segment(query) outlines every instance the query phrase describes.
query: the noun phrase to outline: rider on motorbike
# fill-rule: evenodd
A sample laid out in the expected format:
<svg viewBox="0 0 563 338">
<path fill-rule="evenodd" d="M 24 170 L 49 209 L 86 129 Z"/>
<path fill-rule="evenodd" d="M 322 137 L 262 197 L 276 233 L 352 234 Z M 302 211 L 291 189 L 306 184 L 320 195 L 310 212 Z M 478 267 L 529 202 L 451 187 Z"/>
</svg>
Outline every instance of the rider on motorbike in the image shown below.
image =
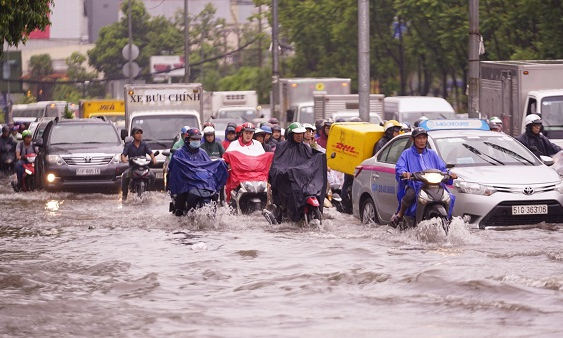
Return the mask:
<svg viewBox="0 0 563 338">
<path fill-rule="evenodd" d="M 392 139 L 400 134 L 403 127 L 398 121 L 394 120 L 390 120 L 384 123 L 384 134 L 380 140 L 375 144 L 373 151 L 373 156 L 386 144 Z"/>
<path fill-rule="evenodd" d="M 188 130 L 183 147 L 176 151 L 169 164 L 169 187 L 171 195 L 176 197 L 175 204 L 176 208 L 173 213 L 178 216 L 182 216 L 188 196 L 185 193 L 189 193 L 191 189 L 203 189 L 212 191 L 218 193 L 224 186 L 226 182 L 228 174 L 226 164 L 222 161 L 212 161 L 208 154 L 204 150 L 200 148 L 202 135 L 199 129 L 193 128 Z"/>
<path fill-rule="evenodd" d="M 242 153 L 247 154 L 253 155 L 257 153 L 263 153 L 265 152 L 260 142 L 253 139 L 255 128 L 254 124 L 247 122 L 241 125 L 241 135 L 237 140 L 232 142 L 227 149 L 226 152 L 233 151 L 238 151 Z"/>
<path fill-rule="evenodd" d="M 0 167 L 4 168 L 4 164 L 9 157 L 10 159 L 10 154 L 12 157 L 13 160 L 15 153 L 15 149 L 16 143 L 10 136 L 10 129 L 8 125 L 4 125 L 2 128 L 2 134 L 0 137 Z"/>
<path fill-rule="evenodd" d="M 210 157 L 214 159 L 220 158 L 224 155 L 225 150 L 220 142 L 215 139 L 215 128 L 212 126 L 207 126 L 203 129 L 204 139 L 201 145 L 201 149 L 205 150 Z"/>
<path fill-rule="evenodd" d="M 142 128 L 136 126 L 131 129 L 131 135 L 133 136 L 133 140 L 125 144 L 121 157 L 122 162 L 128 163 L 129 158 L 148 155 L 151 157 L 152 163 L 156 165 L 157 161 L 150 147 L 146 142 L 142 140 L 143 131 Z M 122 198 L 123 200 L 127 199 L 129 185 L 131 178 L 131 167 L 123 171 L 121 184 L 122 192 Z M 149 174 L 149 187 L 153 186 L 155 179 L 155 174 L 151 171 Z"/>
<path fill-rule="evenodd" d="M 22 133 L 23 140 L 18 143 L 16 147 L 16 161 L 14 169 L 15 169 L 17 180 L 16 186 L 14 188 L 17 192 L 22 186 L 23 170 L 24 172 L 23 166 L 24 162 L 23 157 L 31 153 L 36 153 L 35 145 L 32 141 L 32 133 L 28 130 L 24 130 Z"/>
<path fill-rule="evenodd" d="M 428 132 L 423 128 L 419 127 L 415 127 L 412 132 L 411 136 L 413 141 L 412 147 L 404 150 L 401 155 L 396 165 L 396 178 L 398 182 L 397 197 L 400 202 L 398 212 L 392 216 L 390 225 L 396 227 L 402 219 L 405 214 L 415 217 L 416 209 L 415 198 L 423 183 L 409 180 L 411 173 L 421 171 L 427 169 L 438 169 L 443 172 L 447 171 L 446 165 L 434 150 L 427 148 Z M 447 184 L 453 184 L 453 179 L 457 178 L 456 174 L 450 173 L 451 180 Z"/>
<path fill-rule="evenodd" d="M 290 220 L 295 222 L 301 219 L 307 196 L 316 196 L 320 204 L 320 210 L 322 211 L 326 190 L 327 176 L 326 155 L 313 149 L 302 141 L 306 130 L 300 122 L 294 122 L 287 127 L 287 140 L 280 142 L 276 148 L 269 174 L 269 181 L 271 185 L 273 204 L 285 213 Z M 276 215 L 277 221 L 280 217 Z"/>
</svg>

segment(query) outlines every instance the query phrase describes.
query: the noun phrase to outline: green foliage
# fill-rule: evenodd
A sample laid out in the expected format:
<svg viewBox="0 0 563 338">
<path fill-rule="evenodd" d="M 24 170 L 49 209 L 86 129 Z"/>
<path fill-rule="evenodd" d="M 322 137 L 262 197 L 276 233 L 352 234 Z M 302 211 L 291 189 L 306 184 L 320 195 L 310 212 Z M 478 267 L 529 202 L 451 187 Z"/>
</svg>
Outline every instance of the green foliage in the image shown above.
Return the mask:
<svg viewBox="0 0 563 338">
<path fill-rule="evenodd" d="M 52 62 L 51 58 L 49 54 L 40 54 L 31 56 L 30 61 L 30 76 L 35 79 L 39 79 L 43 77 L 47 76 L 53 73 Z"/>
<path fill-rule="evenodd" d="M 18 46 L 21 41 L 25 44 L 28 34 L 37 29 L 43 30 L 51 23 L 47 14 L 51 12 L 49 6 L 54 4 L 54 0 L 28 0 L 24 1 L 18 0 L 0 0 L 0 41 L 7 42 L 9 46 Z M 0 59 L 2 56 L 4 50 L 0 49 Z"/>
<path fill-rule="evenodd" d="M 74 113 L 74 112 L 69 109 L 68 105 L 69 104 L 65 105 L 64 114 L 64 118 L 67 119 L 72 119 L 76 117 Z"/>
</svg>

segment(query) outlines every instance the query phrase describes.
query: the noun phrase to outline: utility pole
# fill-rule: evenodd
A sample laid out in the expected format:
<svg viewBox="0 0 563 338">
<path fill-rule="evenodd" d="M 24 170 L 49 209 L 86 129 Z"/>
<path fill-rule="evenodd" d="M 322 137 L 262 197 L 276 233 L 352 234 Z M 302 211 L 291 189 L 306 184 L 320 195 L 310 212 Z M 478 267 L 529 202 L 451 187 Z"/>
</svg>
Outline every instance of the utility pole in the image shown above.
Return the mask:
<svg viewBox="0 0 563 338">
<path fill-rule="evenodd" d="M 370 56 L 369 45 L 369 4 L 368 0 L 358 0 L 358 72 L 359 112 L 359 116 L 363 121 L 368 122 L 370 121 L 369 114 L 370 106 L 369 108 L 370 99 L 369 101 L 370 89 L 370 65 L 369 60 Z"/>
<path fill-rule="evenodd" d="M 480 42 L 479 23 L 479 0 L 469 0 L 469 48 L 468 63 L 469 67 L 468 76 L 468 118 L 479 118 L 479 97 L 480 83 L 479 46 Z"/>
<path fill-rule="evenodd" d="M 278 0 L 272 0 L 272 16 L 273 18 L 272 37 L 272 99 L 271 106 L 272 116 L 278 119 L 280 123 L 285 124 L 285 121 L 281 121 L 280 102 L 279 72 L 279 61 L 278 38 Z"/>
<path fill-rule="evenodd" d="M 133 59 L 132 54 L 133 56 L 132 49 L 132 8 L 131 10 L 132 4 L 132 0 L 129 0 L 128 17 L 128 45 L 129 51 L 128 56 L 129 80 L 129 84 L 133 84 L 133 66 L 132 61 Z"/>
<path fill-rule="evenodd" d="M 185 83 L 189 83 L 190 70 L 189 59 L 190 46 L 189 45 L 189 33 L 188 10 L 188 0 L 184 0 L 184 52 L 185 74 L 184 81 Z"/>
</svg>

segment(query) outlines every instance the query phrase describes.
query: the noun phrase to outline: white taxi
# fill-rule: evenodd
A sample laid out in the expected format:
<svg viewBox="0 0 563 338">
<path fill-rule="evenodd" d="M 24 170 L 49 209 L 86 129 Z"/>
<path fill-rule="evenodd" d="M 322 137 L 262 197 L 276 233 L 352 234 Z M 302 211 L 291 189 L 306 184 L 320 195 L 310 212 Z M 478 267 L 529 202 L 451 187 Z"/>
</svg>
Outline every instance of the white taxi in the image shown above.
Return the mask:
<svg viewBox="0 0 563 338">
<path fill-rule="evenodd" d="M 475 119 L 463 120 L 426 120 L 419 125 L 428 131 L 428 147 L 435 150 L 444 161 L 458 177 L 448 188 L 456 197 L 452 216 L 460 216 L 473 227 L 486 228 L 503 228 L 531 226 L 542 222 L 551 223 L 563 223 L 563 183 L 558 173 L 545 164 L 554 164 L 550 158 L 542 158 L 545 163 L 532 154 L 529 150 L 514 138 L 508 135 L 490 130 L 486 121 Z M 387 224 L 398 208 L 397 185 L 395 174 L 395 165 L 403 151 L 412 146 L 412 139 L 409 134 L 401 134 L 390 141 L 374 156 L 364 161 L 356 168 L 352 191 L 353 215 L 365 223 L 372 222 Z"/>
</svg>

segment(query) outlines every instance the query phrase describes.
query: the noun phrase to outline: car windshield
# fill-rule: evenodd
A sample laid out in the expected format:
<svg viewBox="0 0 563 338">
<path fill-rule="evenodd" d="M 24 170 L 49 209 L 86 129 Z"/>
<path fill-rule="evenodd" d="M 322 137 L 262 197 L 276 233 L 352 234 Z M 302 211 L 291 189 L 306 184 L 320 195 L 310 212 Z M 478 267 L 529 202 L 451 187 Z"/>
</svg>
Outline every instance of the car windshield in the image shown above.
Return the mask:
<svg viewBox="0 0 563 338">
<path fill-rule="evenodd" d="M 160 115 L 156 116 L 141 116 L 133 118 L 131 127 L 139 127 L 143 129 L 143 139 L 148 141 L 149 140 L 171 141 L 176 137 L 182 127 L 186 125 L 195 128 L 199 128 L 199 123 L 196 116 L 188 115 Z"/>
<path fill-rule="evenodd" d="M 433 120 L 438 119 L 456 119 L 456 114 L 453 112 L 410 112 L 406 113 L 402 113 L 400 117 L 400 122 L 407 122 L 413 125 L 423 117 Z"/>
<path fill-rule="evenodd" d="M 458 167 L 483 166 L 527 165 L 528 166 L 541 164 L 537 158 L 528 151 L 523 145 L 513 138 L 506 135 L 501 135 L 473 136 L 455 136 L 449 137 L 433 138 L 435 144 L 438 152 L 447 164 L 454 164 Z"/>
<path fill-rule="evenodd" d="M 244 121 L 251 122 L 252 120 L 253 119 L 258 117 L 256 111 L 252 110 L 243 109 L 241 110 L 235 110 L 219 111 L 218 114 L 217 118 L 238 119 L 243 119 Z"/>
<path fill-rule="evenodd" d="M 54 126 L 50 138 L 50 145 L 63 144 L 73 144 L 96 143 L 119 143 L 121 142 L 113 126 L 114 125 L 106 124 L 85 123 L 81 124 L 59 124 Z"/>
</svg>

